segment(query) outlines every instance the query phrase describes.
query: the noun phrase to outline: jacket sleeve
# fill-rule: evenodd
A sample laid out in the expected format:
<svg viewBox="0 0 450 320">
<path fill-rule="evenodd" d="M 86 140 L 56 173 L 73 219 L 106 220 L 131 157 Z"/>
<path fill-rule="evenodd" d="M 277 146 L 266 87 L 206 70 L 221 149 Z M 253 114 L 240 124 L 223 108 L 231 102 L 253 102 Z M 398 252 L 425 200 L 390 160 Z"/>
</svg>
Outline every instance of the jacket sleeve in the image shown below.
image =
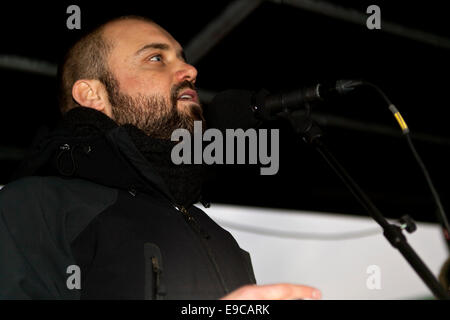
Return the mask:
<svg viewBox="0 0 450 320">
<path fill-rule="evenodd" d="M 56 220 L 51 218 L 48 213 L 52 211 L 52 203 L 47 203 L 45 210 L 42 205 L 41 193 L 42 189 L 41 181 L 37 178 L 25 178 L 12 183 L 4 187 L 0 192 L 0 299 L 60 299 L 66 297 L 66 290 L 62 287 L 63 265 L 73 263 L 64 251 L 61 239 L 57 239 L 57 235 L 54 233 Z"/>
<path fill-rule="evenodd" d="M 0 299 L 27 299 L 32 298 L 33 295 L 45 291 L 37 275 L 32 275 L 33 271 L 30 267 L 17 246 L 8 228 L 4 218 L 4 210 L 0 202 L 0 288 Z"/>
<path fill-rule="evenodd" d="M 69 181 L 61 178 L 27 177 L 13 182 L 5 186 L 0 192 L 0 299 L 80 299 L 80 290 L 68 287 L 67 282 L 73 271 L 72 266 L 76 265 L 71 251 L 70 244 L 73 240 L 90 222 L 95 216 L 114 201 L 114 194 L 98 190 L 89 183 L 80 180 L 76 181 Z"/>
</svg>

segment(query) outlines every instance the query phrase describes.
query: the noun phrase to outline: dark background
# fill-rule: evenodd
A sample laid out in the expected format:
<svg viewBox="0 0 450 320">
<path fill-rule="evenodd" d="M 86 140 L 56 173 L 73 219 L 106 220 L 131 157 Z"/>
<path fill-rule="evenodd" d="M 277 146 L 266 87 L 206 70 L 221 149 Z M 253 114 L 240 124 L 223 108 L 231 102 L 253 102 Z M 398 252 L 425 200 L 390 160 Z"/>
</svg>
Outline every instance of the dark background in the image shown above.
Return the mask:
<svg viewBox="0 0 450 320">
<path fill-rule="evenodd" d="M 382 30 L 370 30 L 365 26 L 286 4 L 264 1 L 204 56 L 194 64 L 199 72 L 197 84 L 202 90 L 216 92 L 231 88 L 256 90 L 263 87 L 271 91 L 296 88 L 327 80 L 351 78 L 363 78 L 379 85 L 402 113 L 410 128 L 417 148 L 429 170 L 445 207 L 449 206 L 450 184 L 447 166 L 450 162 L 450 131 L 447 124 L 450 31 L 445 2 L 433 0 L 416 4 L 406 1 L 325 1 L 341 8 L 365 13 L 367 5 L 376 4 L 381 8 Z M 407 213 L 420 221 L 436 221 L 434 204 L 424 179 L 395 121 L 382 100 L 372 90 L 361 90 L 318 109 L 330 148 L 386 216 L 396 218 Z M 110 18 L 127 14 L 147 15 L 168 30 L 185 47 L 211 22 L 215 20 L 232 1 L 128 1 L 124 2 L 76 1 L 13 3 L 0 5 L 1 55 L 14 55 L 56 64 L 68 46 L 86 30 Z M 213 202 L 322 211 L 366 215 L 364 211 L 316 152 L 297 139 L 287 126 L 281 125 L 280 171 L 274 176 L 258 176 L 259 169 L 240 166 L 226 167 L 219 173 L 219 179 L 208 187 L 208 194 Z M 1 80 L 0 137 L 0 184 L 8 183 L 13 171 L 41 125 L 53 125 L 59 116 L 56 100 L 56 81 L 53 76 L 22 71 L 4 63 L 0 69 Z M 442 41 L 435 45 L 396 35 L 383 29 L 389 22 L 443 37 Z M 66 7 L 77 3 L 81 9 L 81 31 L 66 29 Z"/>
</svg>

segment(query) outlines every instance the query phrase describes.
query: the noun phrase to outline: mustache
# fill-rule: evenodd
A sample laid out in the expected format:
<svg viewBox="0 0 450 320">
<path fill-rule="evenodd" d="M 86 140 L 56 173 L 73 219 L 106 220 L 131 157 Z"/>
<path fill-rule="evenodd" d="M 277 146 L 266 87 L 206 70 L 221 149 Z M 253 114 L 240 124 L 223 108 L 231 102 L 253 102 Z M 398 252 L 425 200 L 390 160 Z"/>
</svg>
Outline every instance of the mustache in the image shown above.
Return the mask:
<svg viewBox="0 0 450 320">
<path fill-rule="evenodd" d="M 197 89 L 195 85 L 191 82 L 187 80 L 185 80 L 178 84 L 173 86 L 171 90 L 171 96 L 172 102 L 176 103 L 178 95 L 179 95 L 181 91 L 188 88 L 196 91 L 197 93 Z"/>
</svg>

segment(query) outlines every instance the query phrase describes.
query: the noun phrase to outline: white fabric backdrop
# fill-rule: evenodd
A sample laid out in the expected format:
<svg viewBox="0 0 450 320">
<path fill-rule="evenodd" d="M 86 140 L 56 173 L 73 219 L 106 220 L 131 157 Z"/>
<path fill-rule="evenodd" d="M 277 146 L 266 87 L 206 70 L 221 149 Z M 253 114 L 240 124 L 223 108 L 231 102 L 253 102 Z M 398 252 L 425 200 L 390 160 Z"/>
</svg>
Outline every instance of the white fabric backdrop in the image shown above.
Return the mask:
<svg viewBox="0 0 450 320">
<path fill-rule="evenodd" d="M 286 282 L 310 285 L 322 290 L 323 299 L 412 299 L 431 298 L 432 294 L 396 249 L 390 245 L 381 233 L 381 228 L 369 217 L 359 217 L 337 214 L 243 207 L 214 204 L 204 211 L 212 218 L 233 235 L 241 247 L 250 252 L 258 284 Z M 435 275 L 437 275 L 447 256 L 446 246 L 438 224 L 419 223 L 416 232 L 407 236 L 409 242 Z M 380 289 L 369 289 L 366 283 L 371 274 L 367 273 L 367 268 L 372 265 L 380 267 Z M 368 235 L 363 237 L 340 240 L 326 238 L 332 235 L 339 235 L 343 233 L 367 231 Z M 281 234 L 279 235 L 268 235 L 269 231 Z M 317 239 L 317 234 L 322 235 L 326 239 Z M 283 233 L 286 237 L 281 237 Z"/>
</svg>

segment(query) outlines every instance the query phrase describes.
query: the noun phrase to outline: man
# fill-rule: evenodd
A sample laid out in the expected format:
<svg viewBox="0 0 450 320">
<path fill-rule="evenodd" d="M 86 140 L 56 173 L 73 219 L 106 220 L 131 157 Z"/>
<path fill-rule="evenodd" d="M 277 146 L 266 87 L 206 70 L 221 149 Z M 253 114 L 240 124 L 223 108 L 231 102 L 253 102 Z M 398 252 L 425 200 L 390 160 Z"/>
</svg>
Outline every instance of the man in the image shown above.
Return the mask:
<svg viewBox="0 0 450 320">
<path fill-rule="evenodd" d="M 256 286 L 249 255 L 241 249 L 231 235 L 216 224 L 202 211 L 193 204 L 201 200 L 201 188 L 205 175 L 204 167 L 192 165 L 174 165 L 170 160 L 171 134 L 177 127 L 192 131 L 194 120 L 203 121 L 202 111 L 195 88 L 197 70 L 185 61 L 181 46 L 168 32 L 150 20 L 141 17 L 127 16 L 108 22 L 82 38 L 69 51 L 60 70 L 62 123 L 39 143 L 21 170 L 27 176 L 8 184 L 0 193 L 0 298 L 67 299 L 286 299 L 319 298 L 320 292 L 310 287 L 287 284 Z"/>
</svg>

